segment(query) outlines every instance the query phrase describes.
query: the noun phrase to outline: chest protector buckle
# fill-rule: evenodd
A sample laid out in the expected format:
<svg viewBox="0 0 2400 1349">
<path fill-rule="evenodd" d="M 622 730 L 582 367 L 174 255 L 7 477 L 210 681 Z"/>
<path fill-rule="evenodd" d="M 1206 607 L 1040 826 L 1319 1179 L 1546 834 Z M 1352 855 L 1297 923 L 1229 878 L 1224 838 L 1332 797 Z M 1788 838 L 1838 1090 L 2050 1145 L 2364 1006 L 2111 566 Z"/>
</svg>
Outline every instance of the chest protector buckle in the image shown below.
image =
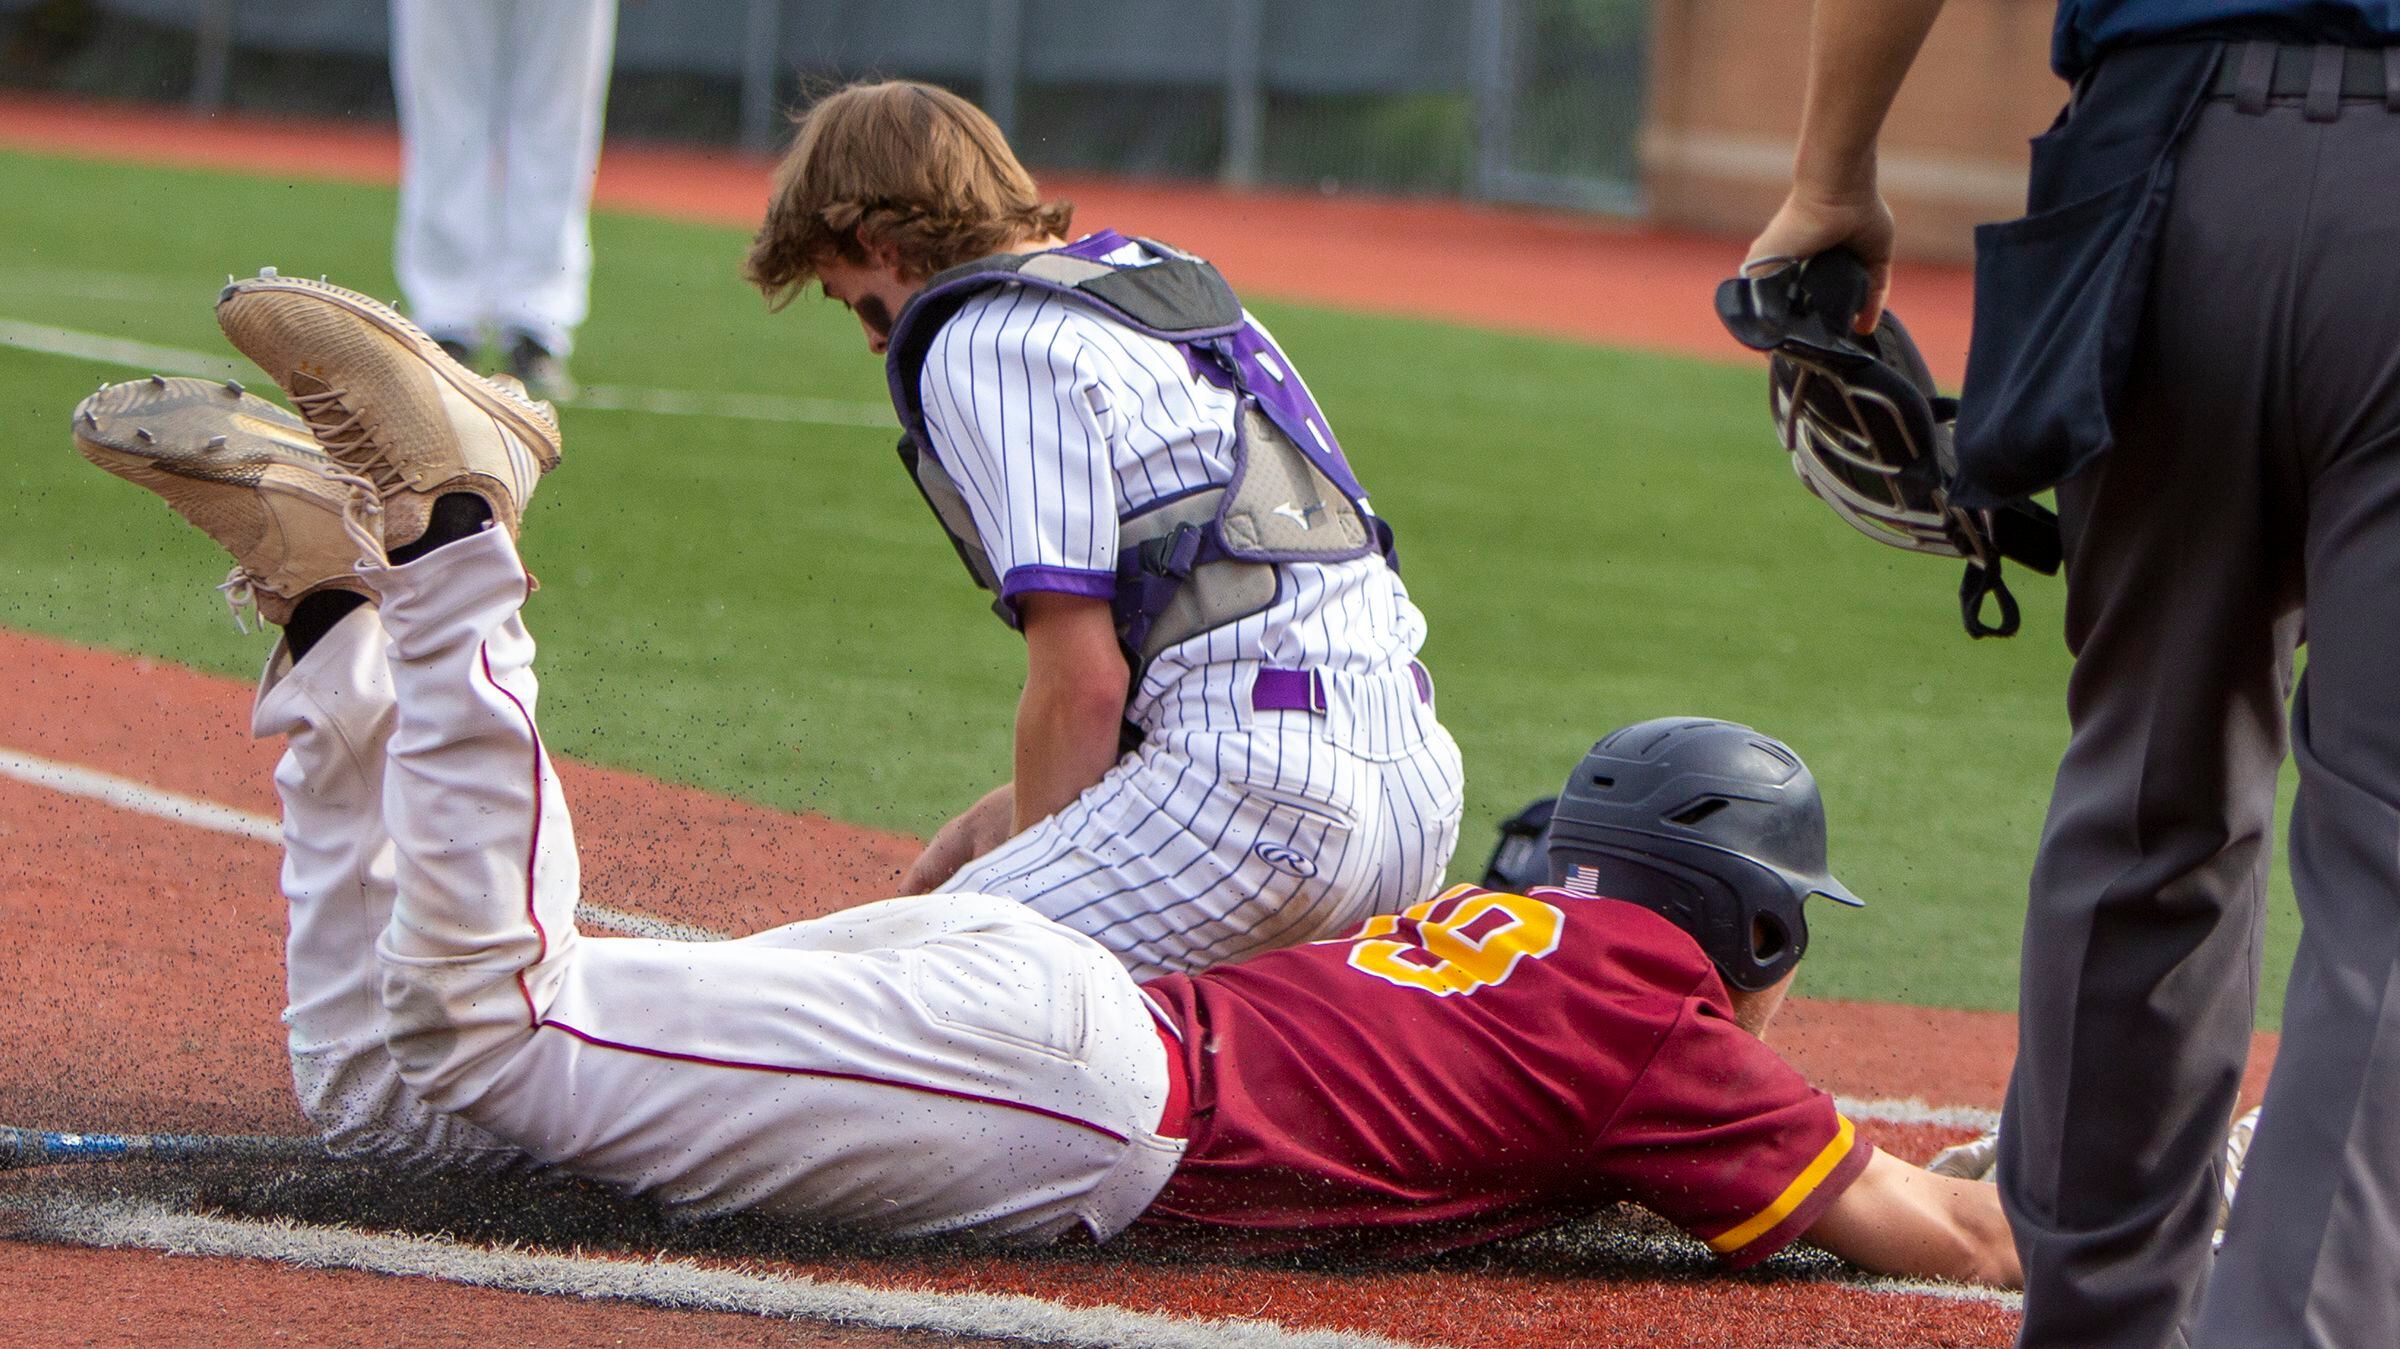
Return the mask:
<svg viewBox="0 0 2400 1349">
<path fill-rule="evenodd" d="M 1259 613 L 1274 603 L 1280 588 L 1278 563 L 1347 561 L 1375 552 L 1397 571 L 1396 541 L 1388 524 L 1375 515 L 1321 412 L 1277 347 L 1248 319 L 1223 276 L 1207 262 L 1151 240 L 1138 241 L 1156 260 L 1129 267 L 1099 261 L 1131 241 L 1104 231 L 1064 249 L 981 259 L 936 275 L 895 321 L 886 365 L 891 395 L 904 429 L 899 455 L 978 586 L 997 595 L 1000 587 L 963 494 L 934 451 L 925 428 L 921 389 L 922 369 L 935 336 L 972 296 L 1003 285 L 1026 286 L 1069 298 L 1128 328 L 1179 347 L 1198 377 L 1239 396 L 1232 474 L 1226 483 L 1164 500 L 1120 520 L 1114 608 L 1119 640 L 1137 674 L 1168 647 Z M 995 610 L 1013 622 L 1008 606 L 995 600 Z"/>
</svg>

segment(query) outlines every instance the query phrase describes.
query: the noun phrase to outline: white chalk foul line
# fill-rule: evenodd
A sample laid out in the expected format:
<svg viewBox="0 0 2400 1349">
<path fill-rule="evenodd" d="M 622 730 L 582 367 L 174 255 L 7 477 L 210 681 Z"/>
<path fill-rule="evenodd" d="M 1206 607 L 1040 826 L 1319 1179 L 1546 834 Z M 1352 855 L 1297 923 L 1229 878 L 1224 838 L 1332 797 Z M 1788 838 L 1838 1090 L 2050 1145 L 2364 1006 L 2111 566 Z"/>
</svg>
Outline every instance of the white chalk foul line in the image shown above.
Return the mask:
<svg viewBox="0 0 2400 1349">
<path fill-rule="evenodd" d="M 41 353 L 100 362 L 161 373 L 216 379 L 258 377 L 256 371 L 244 363 L 199 352 L 0 318 L 0 345 Z"/>
<path fill-rule="evenodd" d="M 1925 1125 L 1966 1129 L 1981 1133 L 1998 1127 L 2000 1116 L 1997 1110 L 1959 1106 L 1936 1106 L 1914 1098 L 1892 1099 L 1868 1099 L 1839 1097 L 1836 1107 L 1853 1120 L 1871 1120 L 1907 1125 Z"/>
<path fill-rule="evenodd" d="M 753 393 L 724 393 L 609 385 L 585 386 L 566 406 L 579 410 L 614 411 L 877 429 L 896 429 L 896 421 L 887 405 Z M 0 319 L 0 346 L 117 365 L 133 369 L 217 379 L 259 379 L 259 373 L 248 364 L 203 353 L 64 328 Z"/>
<path fill-rule="evenodd" d="M 710 416 L 746 420 L 897 430 L 897 423 L 888 405 L 880 403 L 850 402 L 765 394 L 717 393 L 607 385 L 585 385 L 566 406 L 576 410 L 620 411 L 679 416 Z"/>
<path fill-rule="evenodd" d="M 1402 1341 L 1355 1333 L 1292 1329 L 1271 1321 L 1204 1319 L 1105 1307 L 1073 1307 L 1025 1295 L 907 1291 L 846 1282 L 711 1267 L 679 1259 L 613 1259 L 484 1248 L 441 1239 L 196 1215 L 143 1200 L 49 1201 L 31 1210 L 31 1237 L 97 1247 L 152 1249 L 172 1254 L 272 1260 L 311 1269 L 341 1268 L 397 1276 L 427 1277 L 482 1288 L 627 1303 L 673 1310 L 725 1312 L 982 1338 L 1130 1349 L 1406 1349 Z"/>
<path fill-rule="evenodd" d="M 102 771 L 0 748 L 0 776 L 181 824 L 280 846 L 282 838 L 279 822 L 270 817 L 170 791 Z M 576 917 L 581 923 L 639 937 L 683 941 L 724 940 L 722 933 L 603 906 L 579 904 Z"/>
</svg>

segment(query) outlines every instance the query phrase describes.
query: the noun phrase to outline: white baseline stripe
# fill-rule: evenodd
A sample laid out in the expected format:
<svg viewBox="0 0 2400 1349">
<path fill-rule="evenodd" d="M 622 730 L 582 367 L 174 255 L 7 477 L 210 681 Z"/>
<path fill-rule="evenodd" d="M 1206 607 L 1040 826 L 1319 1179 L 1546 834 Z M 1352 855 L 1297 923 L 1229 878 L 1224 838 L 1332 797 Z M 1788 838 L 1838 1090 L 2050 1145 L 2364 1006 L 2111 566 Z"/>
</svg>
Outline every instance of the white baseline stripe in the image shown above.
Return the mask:
<svg viewBox="0 0 2400 1349">
<path fill-rule="evenodd" d="M 95 361 L 163 373 L 218 379 L 261 376 L 245 363 L 198 352 L 0 318 L 0 345 L 48 354 Z"/>
<path fill-rule="evenodd" d="M 1893 1099 L 1870 1099 L 1837 1097 L 1837 1108 L 1853 1120 L 1871 1120 L 1907 1125 L 1925 1125 L 1969 1129 L 1979 1133 L 1999 1127 L 2000 1114 L 1997 1110 L 1959 1106 L 1936 1106 L 1915 1098 Z"/>
<path fill-rule="evenodd" d="M 765 394 L 718 393 L 604 385 L 586 385 L 566 405 L 577 410 L 621 411 L 680 416 L 710 416 L 736 419 L 897 430 L 897 422 L 889 406 L 882 403 L 850 402 Z"/>
<path fill-rule="evenodd" d="M 1925 1297 L 1962 1302 L 1983 1303 L 2021 1312 L 2023 1308 L 2023 1295 L 2019 1292 L 1982 1286 L 1926 1280 L 1887 1278 L 1862 1278 L 1838 1281 L 1841 1286 L 1882 1293 Z"/>
<path fill-rule="evenodd" d="M 476 1287 L 686 1310 L 716 1311 L 983 1338 L 1131 1349 L 1405 1349 L 1404 1342 L 1358 1333 L 1291 1329 L 1271 1321 L 1191 1318 L 1106 1307 L 1073 1307 L 1025 1295 L 921 1292 L 713 1267 L 678 1259 L 588 1257 L 490 1249 L 438 1239 L 209 1217 L 175 1211 L 152 1201 L 108 1200 L 86 1203 L 51 1201 L 34 1210 L 31 1236 L 89 1246 L 152 1249 L 174 1254 L 275 1260 L 307 1269 L 343 1268 L 396 1276 L 428 1277 Z"/>
<path fill-rule="evenodd" d="M 105 772 L 0 748 L 0 776 L 173 822 L 281 846 L 282 832 L 276 819 L 159 788 Z M 578 905 L 577 921 L 632 936 L 675 941 L 723 941 L 723 933 L 602 906 Z"/>
<path fill-rule="evenodd" d="M 584 387 L 569 408 L 881 429 L 896 429 L 896 421 L 888 406 L 880 403 L 839 401 L 766 394 L 726 393 L 604 385 Z M 0 318 L 0 346 L 107 363 L 142 370 L 215 379 L 262 379 L 248 364 L 199 352 Z"/>
</svg>

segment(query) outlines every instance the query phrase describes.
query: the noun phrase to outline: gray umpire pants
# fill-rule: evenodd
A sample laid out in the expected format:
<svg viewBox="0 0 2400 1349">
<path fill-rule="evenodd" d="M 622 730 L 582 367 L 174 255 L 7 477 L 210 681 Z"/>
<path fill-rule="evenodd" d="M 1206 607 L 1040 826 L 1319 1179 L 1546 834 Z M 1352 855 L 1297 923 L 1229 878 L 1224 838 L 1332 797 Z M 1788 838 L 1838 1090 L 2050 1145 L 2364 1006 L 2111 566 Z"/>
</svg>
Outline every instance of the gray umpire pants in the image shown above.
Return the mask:
<svg viewBox="0 0 2400 1349">
<path fill-rule="evenodd" d="M 2254 111 L 2208 102 L 2185 142 L 2116 449 L 2058 491 L 2066 531 L 2071 730 L 2031 884 L 2023 969 L 2020 1056 L 2007 1100 L 2000 1182 L 2028 1278 L 2024 1342 L 2039 1345 L 2367 1346 L 2400 1343 L 2400 114 L 2379 102 L 2342 102 L 2334 120 L 2311 120 L 2296 100 Z M 2210 1265 L 2220 1150 L 2250 1041 L 2286 696 L 2305 610 L 2308 661 L 2289 731 L 2301 782 L 2290 853 L 2305 929 L 2286 996 L 2283 1044 L 2224 1250 Z"/>
</svg>

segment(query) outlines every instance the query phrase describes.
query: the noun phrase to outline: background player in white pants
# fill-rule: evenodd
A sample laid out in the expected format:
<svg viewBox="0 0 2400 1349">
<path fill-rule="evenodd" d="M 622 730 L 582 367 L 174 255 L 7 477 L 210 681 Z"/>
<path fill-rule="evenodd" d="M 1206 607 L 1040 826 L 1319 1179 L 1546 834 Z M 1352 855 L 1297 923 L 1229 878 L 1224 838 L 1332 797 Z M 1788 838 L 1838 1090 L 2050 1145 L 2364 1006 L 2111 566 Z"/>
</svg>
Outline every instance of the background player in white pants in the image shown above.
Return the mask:
<svg viewBox="0 0 2400 1349">
<path fill-rule="evenodd" d="M 965 517 L 951 534 L 1027 644 L 1028 674 L 1016 721 L 1013 777 L 938 832 L 903 887 L 1006 894 L 1103 941 L 1138 975 L 1187 969 L 1331 932 L 1422 899 L 1437 887 L 1455 842 L 1463 780 L 1456 746 L 1433 714 L 1430 679 L 1416 660 L 1426 623 L 1383 556 L 1278 562 L 1271 601 L 1140 659 L 1122 613 L 1132 552 L 1120 524 L 1237 477 L 1236 424 L 1246 398 L 1194 348 L 1147 334 L 1079 299 L 1002 282 L 969 297 L 919 344 L 890 351 L 895 397 L 918 453 L 953 481 Z M 1053 249 L 1092 270 L 1148 267 L 1164 255 L 1107 231 L 1068 243 L 1069 206 L 1044 202 L 988 117 L 944 90 L 900 82 L 850 86 L 822 100 L 803 118 L 748 264 L 750 278 L 777 303 L 814 281 L 857 314 L 874 352 L 883 353 L 936 272 L 988 256 Z M 1313 400 L 1263 329 L 1245 323 L 1260 369 L 1295 393 L 1314 442 L 1348 475 Z M 1317 505 L 1285 507 L 1306 529 Z"/>
<path fill-rule="evenodd" d="M 615 36 L 617 0 L 393 0 L 393 78 L 403 142 L 403 166 L 394 266 L 410 311 L 421 327 L 469 365 L 487 334 L 497 337 L 509 370 L 545 397 L 570 394 L 564 363 L 588 308 L 592 260 L 588 217 Z"/>
</svg>

